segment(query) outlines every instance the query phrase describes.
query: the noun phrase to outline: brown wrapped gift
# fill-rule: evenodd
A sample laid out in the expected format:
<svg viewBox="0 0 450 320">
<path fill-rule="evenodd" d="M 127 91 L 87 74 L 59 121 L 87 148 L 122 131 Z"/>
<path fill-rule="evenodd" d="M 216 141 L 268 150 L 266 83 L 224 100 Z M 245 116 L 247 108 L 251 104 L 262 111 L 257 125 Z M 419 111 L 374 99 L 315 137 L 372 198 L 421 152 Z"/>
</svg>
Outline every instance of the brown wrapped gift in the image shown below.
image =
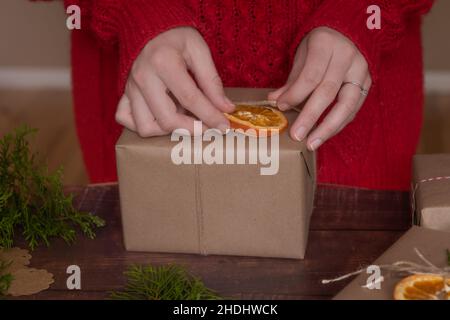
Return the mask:
<svg viewBox="0 0 450 320">
<path fill-rule="evenodd" d="M 306 149 L 305 144 L 293 141 L 285 130 L 279 137 L 279 162 L 278 173 L 273 175 L 261 175 L 260 169 L 265 165 L 233 165 L 209 164 L 175 165 L 171 160 L 171 150 L 179 142 L 172 142 L 169 136 L 143 139 L 126 129 L 118 142 L 116 148 L 120 195 L 125 246 L 127 250 L 138 251 L 192 253 L 294 258 L 303 258 L 306 250 L 310 217 L 312 211 L 315 186 L 315 155 Z M 227 89 L 228 96 L 234 101 L 258 101 L 266 99 L 268 89 Z M 291 123 L 295 119 L 296 111 L 285 114 Z"/>
<path fill-rule="evenodd" d="M 450 234 L 446 232 L 432 230 L 414 226 L 407 232 L 379 258 L 374 263 L 374 265 L 389 265 L 395 262 L 402 261 L 410 261 L 424 266 L 424 261 L 421 260 L 415 250 L 416 249 L 430 262 L 439 268 L 443 268 L 447 266 L 447 257 L 446 250 L 450 248 Z M 392 300 L 395 286 L 402 278 L 402 277 L 386 271 L 382 269 L 381 274 L 385 278 L 380 284 L 380 289 L 372 289 L 364 288 L 371 274 L 363 272 L 358 276 L 347 286 L 342 291 L 336 295 L 334 299 L 339 300 Z"/>
<path fill-rule="evenodd" d="M 423 227 L 450 232 L 450 154 L 435 154 L 433 155 L 416 155 L 414 159 L 413 197 L 415 212 L 415 223 Z"/>
</svg>

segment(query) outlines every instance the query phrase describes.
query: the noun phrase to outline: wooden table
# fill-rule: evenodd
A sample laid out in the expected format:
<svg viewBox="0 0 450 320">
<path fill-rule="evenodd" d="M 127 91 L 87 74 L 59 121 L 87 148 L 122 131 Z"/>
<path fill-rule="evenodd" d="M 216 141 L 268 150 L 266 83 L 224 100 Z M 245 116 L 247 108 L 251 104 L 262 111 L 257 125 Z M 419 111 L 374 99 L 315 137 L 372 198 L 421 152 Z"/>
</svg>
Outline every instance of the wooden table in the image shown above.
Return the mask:
<svg viewBox="0 0 450 320">
<path fill-rule="evenodd" d="M 54 274 L 55 282 L 49 290 L 27 298 L 38 299 L 107 299 L 110 291 L 121 289 L 126 281 L 122 273 L 130 264 L 148 264 L 159 265 L 173 263 L 184 265 L 194 274 L 202 279 L 206 285 L 227 297 L 250 299 L 330 299 L 350 281 L 345 281 L 327 285 L 321 285 L 321 279 L 328 278 L 347 273 L 372 262 L 391 245 L 410 227 L 411 221 L 408 193 L 398 192 L 361 190 L 326 186 L 319 186 L 316 195 L 316 204 L 312 219 L 306 258 L 301 260 L 220 256 L 204 256 L 181 254 L 144 253 L 126 252 L 123 248 L 118 190 L 117 185 L 92 185 L 94 186 L 66 188 L 75 195 L 76 206 L 82 210 L 90 211 L 106 219 L 107 227 L 98 230 L 96 240 L 91 240 L 80 236 L 76 244 L 69 246 L 59 240 L 55 241 L 50 248 L 40 247 L 34 251 L 31 266 L 46 269 Z M 82 291 L 69 291 L 66 287 L 66 268 L 73 264 L 80 266 L 81 270 Z"/>
</svg>

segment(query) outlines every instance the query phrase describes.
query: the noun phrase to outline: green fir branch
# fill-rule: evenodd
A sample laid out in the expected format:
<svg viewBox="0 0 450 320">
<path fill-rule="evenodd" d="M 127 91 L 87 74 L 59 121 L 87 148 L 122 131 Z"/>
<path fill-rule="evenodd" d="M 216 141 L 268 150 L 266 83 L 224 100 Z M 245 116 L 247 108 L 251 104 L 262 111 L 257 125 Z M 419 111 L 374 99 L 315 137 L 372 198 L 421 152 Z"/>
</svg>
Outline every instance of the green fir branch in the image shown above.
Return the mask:
<svg viewBox="0 0 450 320">
<path fill-rule="evenodd" d="M 112 299 L 125 300 L 218 300 L 222 298 L 211 290 L 206 287 L 201 280 L 191 275 L 182 267 L 173 265 L 157 267 L 151 266 L 132 266 L 124 273 L 128 279 L 124 291 L 114 292 L 110 295 Z"/>
<path fill-rule="evenodd" d="M 13 246 L 15 232 L 20 232 L 32 250 L 41 244 L 50 245 L 51 238 L 62 238 L 68 243 L 73 243 L 76 239 L 76 228 L 80 229 L 89 239 L 95 236 L 94 229 L 105 225 L 104 220 L 87 212 L 81 212 L 74 208 L 71 196 L 64 195 L 63 186 L 61 181 L 62 169 L 50 174 L 46 165 L 39 163 L 35 154 L 31 153 L 28 137 L 35 134 L 36 130 L 23 126 L 16 129 L 13 133 L 5 135 L 0 141 L 0 247 L 9 248 Z"/>
</svg>

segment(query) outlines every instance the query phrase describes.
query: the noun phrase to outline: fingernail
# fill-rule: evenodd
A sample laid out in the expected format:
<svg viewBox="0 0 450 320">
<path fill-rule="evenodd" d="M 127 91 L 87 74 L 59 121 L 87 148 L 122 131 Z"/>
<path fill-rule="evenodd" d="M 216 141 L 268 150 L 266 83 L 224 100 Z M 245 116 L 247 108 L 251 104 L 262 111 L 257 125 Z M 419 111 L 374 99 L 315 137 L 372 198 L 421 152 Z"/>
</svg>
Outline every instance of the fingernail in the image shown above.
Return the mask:
<svg viewBox="0 0 450 320">
<path fill-rule="evenodd" d="M 310 143 L 309 147 L 311 151 L 315 151 L 316 150 L 321 146 L 323 142 L 321 138 L 315 140 L 311 143 Z"/>
<path fill-rule="evenodd" d="M 286 103 L 282 102 L 281 103 L 277 103 L 277 106 L 280 110 L 284 111 L 288 109 L 289 109 L 290 106 Z"/>
<path fill-rule="evenodd" d="M 296 140 L 301 141 L 305 138 L 306 134 L 306 127 L 302 126 L 300 126 L 295 133 L 295 136 Z"/>
<path fill-rule="evenodd" d="M 269 100 L 276 99 L 276 98 L 278 91 L 279 90 L 275 90 L 275 91 L 270 92 L 268 95 Z"/>
<path fill-rule="evenodd" d="M 228 97 L 224 97 L 225 102 L 228 106 L 233 107 L 235 107 L 235 105 Z"/>
<path fill-rule="evenodd" d="M 226 134 L 230 128 L 230 126 L 226 123 L 221 123 L 223 124 L 219 124 L 217 128 L 218 129 L 223 133 Z"/>
</svg>

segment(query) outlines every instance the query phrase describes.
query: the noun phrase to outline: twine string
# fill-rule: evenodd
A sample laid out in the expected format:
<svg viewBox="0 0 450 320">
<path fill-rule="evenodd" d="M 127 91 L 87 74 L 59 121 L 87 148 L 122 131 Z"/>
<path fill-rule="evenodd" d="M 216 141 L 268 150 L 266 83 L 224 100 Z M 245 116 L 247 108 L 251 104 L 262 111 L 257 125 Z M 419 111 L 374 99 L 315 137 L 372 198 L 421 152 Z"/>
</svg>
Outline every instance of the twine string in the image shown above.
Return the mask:
<svg viewBox="0 0 450 320">
<path fill-rule="evenodd" d="M 414 250 L 419 259 L 423 261 L 425 265 L 409 261 L 397 261 L 391 264 L 379 265 L 380 269 L 383 269 L 392 272 L 400 274 L 404 273 L 411 274 L 428 274 L 439 275 L 444 278 L 444 284 L 446 279 L 450 277 L 450 267 L 444 267 L 440 268 L 436 266 L 432 263 L 415 247 Z M 368 268 L 362 268 L 360 269 L 343 275 L 335 278 L 329 279 L 323 279 L 321 284 L 327 284 L 340 281 L 356 275 L 360 274 Z M 382 279 L 376 279 L 380 281 Z"/>
</svg>

